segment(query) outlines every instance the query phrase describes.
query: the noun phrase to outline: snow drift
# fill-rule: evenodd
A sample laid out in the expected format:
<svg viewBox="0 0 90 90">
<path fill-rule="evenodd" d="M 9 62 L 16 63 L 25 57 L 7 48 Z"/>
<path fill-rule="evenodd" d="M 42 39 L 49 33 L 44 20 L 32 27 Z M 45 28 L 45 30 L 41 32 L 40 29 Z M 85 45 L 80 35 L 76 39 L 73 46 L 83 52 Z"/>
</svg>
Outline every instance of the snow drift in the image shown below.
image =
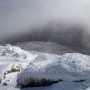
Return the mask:
<svg viewBox="0 0 90 90">
<path fill-rule="evenodd" d="M 0 46 L 0 89 L 5 88 L 4 90 L 9 87 L 9 89 L 12 87 L 16 89 L 14 90 L 18 90 L 14 87 L 16 87 L 16 85 L 22 87 L 28 87 L 43 86 L 47 86 L 52 85 L 53 86 L 49 87 L 36 88 L 30 88 L 31 90 L 33 89 L 37 90 L 36 89 L 44 90 L 46 89 L 53 90 L 59 89 L 64 90 L 62 89 L 68 90 L 72 89 L 77 90 L 84 90 L 90 86 L 90 56 L 78 53 L 67 53 L 63 55 L 48 54 L 44 53 L 39 53 L 33 52 L 33 53 L 23 50 L 20 48 L 15 46 L 7 45 L 5 46 Z M 17 88 L 20 90 L 18 86 Z M 58 83 L 58 84 L 54 84 L 56 83 Z M 4 86 L 5 85 L 7 86 Z"/>
<path fill-rule="evenodd" d="M 40 82 L 42 81 L 40 80 L 46 79 L 44 80 L 59 81 L 59 80 L 62 81 L 60 80 L 65 81 L 77 81 L 75 82 L 86 81 L 88 79 L 90 79 L 90 75 L 89 77 L 90 71 L 90 56 L 85 55 L 77 53 L 68 53 L 61 56 L 57 55 L 42 54 L 37 57 L 36 58 L 36 59 L 29 63 L 29 64 L 26 69 L 19 74 L 18 77 L 17 81 L 19 86 L 24 86 L 22 85 L 26 86 L 25 85 L 27 86 L 28 83 L 28 85 L 30 84 L 31 86 L 31 81 L 29 80 L 33 80 L 35 82 L 39 81 Z"/>
<path fill-rule="evenodd" d="M 12 46 L 8 44 L 5 46 L 0 46 L 0 56 L 4 56 L 18 58 L 23 58 L 24 59 L 26 58 L 31 54 L 29 53 L 28 52 L 21 49 L 20 47 Z M 29 54 L 29 55 L 28 56 L 28 54 Z"/>
<path fill-rule="evenodd" d="M 18 71 L 18 73 L 25 68 L 26 68 L 26 67 L 30 61 L 31 61 L 36 57 L 30 53 L 26 51 L 21 49 L 21 48 L 14 46 L 12 46 L 8 44 L 5 46 L 0 46 L 0 82 L 2 83 L 3 81 L 3 84 L 6 79 L 7 81 L 7 75 L 15 72 L 17 73 Z M 12 75 L 11 76 L 12 78 Z M 12 81 L 8 80 L 11 81 L 9 83 Z"/>
</svg>

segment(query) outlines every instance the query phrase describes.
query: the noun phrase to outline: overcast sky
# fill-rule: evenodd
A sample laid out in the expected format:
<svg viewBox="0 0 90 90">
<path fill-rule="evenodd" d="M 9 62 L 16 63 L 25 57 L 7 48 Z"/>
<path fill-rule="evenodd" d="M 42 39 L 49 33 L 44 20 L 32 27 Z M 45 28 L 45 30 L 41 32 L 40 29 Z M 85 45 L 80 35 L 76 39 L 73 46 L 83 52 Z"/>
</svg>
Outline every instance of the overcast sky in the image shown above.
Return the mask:
<svg viewBox="0 0 90 90">
<path fill-rule="evenodd" d="M 19 33 L 25 32 L 29 30 L 30 30 L 30 28 L 40 25 L 42 25 L 50 20 L 57 19 L 57 20 L 60 19 L 69 21 L 73 21 L 73 22 L 75 21 L 85 23 L 88 27 L 90 24 L 90 0 L 0 0 L 0 39 L 5 38 L 11 35 Z"/>
</svg>

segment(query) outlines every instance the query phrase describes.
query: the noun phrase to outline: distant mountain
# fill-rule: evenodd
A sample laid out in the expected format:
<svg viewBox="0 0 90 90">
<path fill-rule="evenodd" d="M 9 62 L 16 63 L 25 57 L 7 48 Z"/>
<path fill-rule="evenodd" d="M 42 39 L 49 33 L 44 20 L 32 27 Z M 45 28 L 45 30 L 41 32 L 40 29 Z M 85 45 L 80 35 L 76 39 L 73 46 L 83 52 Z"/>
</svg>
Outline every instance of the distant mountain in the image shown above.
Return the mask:
<svg viewBox="0 0 90 90">
<path fill-rule="evenodd" d="M 44 42 L 36 41 L 33 41 L 29 42 L 21 42 L 14 45 L 21 47 L 22 49 L 35 51 L 40 52 L 48 53 L 57 54 L 71 53 L 76 52 L 85 54 L 89 54 L 90 56 L 90 49 L 83 47 L 71 47 L 59 44 L 58 44 L 51 42 Z"/>
</svg>

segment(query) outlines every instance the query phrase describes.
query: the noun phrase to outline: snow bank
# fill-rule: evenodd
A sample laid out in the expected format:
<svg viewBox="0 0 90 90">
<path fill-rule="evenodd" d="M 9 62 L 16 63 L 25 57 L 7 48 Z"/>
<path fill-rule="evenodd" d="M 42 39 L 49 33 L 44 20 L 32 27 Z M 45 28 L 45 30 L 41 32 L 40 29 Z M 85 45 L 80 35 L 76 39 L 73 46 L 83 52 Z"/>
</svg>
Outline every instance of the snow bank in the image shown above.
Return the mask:
<svg viewBox="0 0 90 90">
<path fill-rule="evenodd" d="M 31 61 L 36 57 L 36 55 L 32 55 L 32 54 L 26 51 L 21 49 L 21 48 L 14 46 L 12 46 L 8 44 L 5 46 L 0 46 L 0 82 L 1 82 L 8 77 L 7 76 L 7 75 L 12 73 L 17 72 L 15 73 L 19 72 L 25 68 L 26 68 L 26 67 L 29 63 Z"/>
<path fill-rule="evenodd" d="M 18 85 L 26 85 L 27 83 L 31 83 L 30 82 L 31 77 L 34 80 L 40 80 L 44 79 L 49 80 L 47 79 L 52 80 L 57 80 L 72 81 L 77 81 L 90 79 L 90 56 L 85 55 L 77 53 L 69 53 L 65 54 L 61 56 L 55 55 L 43 54 L 39 55 L 36 59 L 29 63 L 29 64 L 25 70 L 21 72 L 18 76 L 18 81 L 17 79 Z"/>
<path fill-rule="evenodd" d="M 28 56 L 32 55 L 26 51 L 22 50 L 20 47 L 12 46 L 8 44 L 5 46 L 0 46 L 0 56 L 4 56 L 16 58 L 21 58 L 25 59 L 29 57 Z"/>
<path fill-rule="evenodd" d="M 45 54 L 45 53 L 39 55 L 35 55 L 23 50 L 20 48 L 15 46 L 8 45 L 4 46 L 0 46 L 0 80 L 2 80 L 0 86 L 0 90 L 7 90 L 5 89 L 13 90 L 16 85 L 22 86 L 25 85 L 27 86 L 30 85 L 31 80 L 33 85 L 37 84 L 42 85 L 50 85 L 53 83 L 57 83 L 57 84 L 52 85 L 51 87 L 33 88 L 28 88 L 28 90 L 30 89 L 33 90 L 39 90 L 37 89 L 44 90 L 60 90 L 58 89 L 65 90 L 73 90 L 71 89 L 78 90 L 89 90 L 90 88 L 90 56 L 81 54 L 79 53 L 69 53 L 62 55 Z M 23 72 L 22 70 L 19 72 L 20 71 L 11 72 L 11 70 L 12 68 L 19 69 L 17 68 L 22 69 L 23 68 Z M 79 81 L 86 80 L 86 82 L 78 83 L 75 82 Z M 6 86 L 1 86 L 3 85 L 8 85 Z M 63 80 L 60 83 L 59 81 Z M 17 90 L 16 87 L 15 90 Z M 6 77 L 3 77 L 4 76 Z"/>
</svg>

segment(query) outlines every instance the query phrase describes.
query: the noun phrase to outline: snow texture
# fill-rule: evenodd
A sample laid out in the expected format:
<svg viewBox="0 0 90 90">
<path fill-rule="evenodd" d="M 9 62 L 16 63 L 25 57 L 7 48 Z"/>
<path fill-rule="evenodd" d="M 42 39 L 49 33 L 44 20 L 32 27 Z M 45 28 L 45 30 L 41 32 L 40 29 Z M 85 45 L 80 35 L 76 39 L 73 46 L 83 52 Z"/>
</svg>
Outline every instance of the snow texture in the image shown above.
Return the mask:
<svg viewBox="0 0 90 90">
<path fill-rule="evenodd" d="M 18 58 L 24 58 L 24 59 L 28 58 L 28 53 L 30 56 L 30 54 L 18 47 L 9 45 L 8 43 L 6 46 L 0 46 L 0 56 L 4 56 Z"/>
<path fill-rule="evenodd" d="M 21 48 L 14 46 L 12 46 L 8 44 L 5 46 L 0 46 L 0 82 L 2 83 L 6 83 L 6 81 L 8 85 L 10 83 L 11 85 L 10 81 L 11 82 L 10 78 L 7 80 L 8 73 L 9 75 L 11 72 L 12 76 L 11 74 L 12 78 L 11 79 L 13 78 L 13 73 L 16 72 L 16 73 L 19 72 L 20 74 L 20 71 L 24 69 L 25 67 L 26 69 L 26 67 L 30 61 L 32 61 L 36 56 L 37 55 L 32 55 L 32 54 L 26 51 L 21 49 Z M 15 77 L 17 77 L 17 74 L 14 74 Z M 16 85 L 15 83 L 14 85 Z M 14 71 L 15 70 L 17 71 Z"/>
<path fill-rule="evenodd" d="M 28 79 L 32 78 L 35 80 L 47 79 L 54 80 L 61 80 L 62 78 L 62 82 L 57 83 L 51 86 L 45 87 L 27 88 L 21 89 L 24 90 L 90 90 L 90 56 L 78 53 L 67 53 L 63 55 L 48 54 L 44 53 L 39 54 L 33 53 L 33 54 L 27 51 L 21 49 L 21 48 L 7 44 L 6 46 L 0 46 L 0 82 L 1 80 L 0 86 L 0 90 L 21 90 L 20 88 L 16 87 L 16 85 L 20 85 L 24 84 L 25 85 L 31 81 Z M 19 71 L 13 72 L 9 72 L 12 68 L 16 68 L 15 69 L 19 68 L 21 70 Z M 85 82 L 80 82 L 82 80 Z M 5 78 L 4 76 L 5 74 Z"/>
<path fill-rule="evenodd" d="M 29 64 L 26 69 L 19 74 L 18 79 L 18 83 L 25 84 L 29 82 L 30 78 L 33 78 L 34 80 L 37 79 L 35 80 L 39 79 L 38 80 L 44 79 L 57 80 L 72 81 L 75 81 L 86 80 L 90 79 L 90 75 L 89 77 L 90 71 L 90 56 L 85 55 L 77 53 L 68 53 L 66 54 L 65 54 L 61 56 L 56 55 L 42 54 L 37 57 L 36 58 L 36 59 L 29 63 Z"/>
</svg>

